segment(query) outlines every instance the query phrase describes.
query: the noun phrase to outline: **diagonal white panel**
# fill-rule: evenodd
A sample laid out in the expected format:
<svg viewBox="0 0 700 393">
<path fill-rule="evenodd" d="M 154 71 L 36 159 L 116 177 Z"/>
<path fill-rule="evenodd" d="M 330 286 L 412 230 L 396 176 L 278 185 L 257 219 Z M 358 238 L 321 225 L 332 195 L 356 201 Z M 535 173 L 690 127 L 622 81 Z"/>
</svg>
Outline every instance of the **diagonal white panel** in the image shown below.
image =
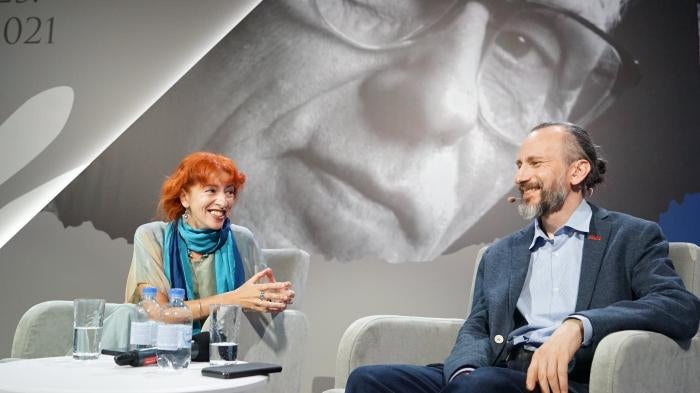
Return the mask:
<svg viewBox="0 0 700 393">
<path fill-rule="evenodd" d="M 0 124 L 0 141 L 3 141 L 0 157 L 0 185 L 4 182 L 37 156 L 55 139 L 64 127 L 72 108 L 74 95 L 72 88 L 65 86 L 59 86 L 43 91 L 32 97 L 23 104 L 6 120 Z"/>
</svg>

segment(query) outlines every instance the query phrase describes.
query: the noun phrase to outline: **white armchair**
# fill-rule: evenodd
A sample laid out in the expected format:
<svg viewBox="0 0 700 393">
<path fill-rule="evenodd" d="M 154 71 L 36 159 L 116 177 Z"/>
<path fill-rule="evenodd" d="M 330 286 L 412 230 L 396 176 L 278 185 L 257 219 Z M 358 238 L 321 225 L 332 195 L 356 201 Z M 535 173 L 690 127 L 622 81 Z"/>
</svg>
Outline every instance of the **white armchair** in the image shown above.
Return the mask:
<svg viewBox="0 0 700 393">
<path fill-rule="evenodd" d="M 645 331 L 621 331 L 609 335 L 601 341 L 595 352 L 590 379 L 590 393 L 697 392 L 700 386 L 700 331 L 690 342 L 679 344 L 663 335 Z M 387 363 L 421 364 L 440 363 L 445 360 L 454 344 L 459 329 L 463 323 L 463 319 L 427 318 L 405 316 L 377 315 L 362 318 L 352 323 L 341 339 L 337 354 L 335 378 L 335 388 L 325 393 L 342 393 L 350 372 L 360 365 Z M 670 256 L 677 271 L 690 291 L 700 297 L 700 246 L 688 243 L 670 243 Z M 483 253 L 483 248 L 477 256 L 477 267 Z"/>
</svg>

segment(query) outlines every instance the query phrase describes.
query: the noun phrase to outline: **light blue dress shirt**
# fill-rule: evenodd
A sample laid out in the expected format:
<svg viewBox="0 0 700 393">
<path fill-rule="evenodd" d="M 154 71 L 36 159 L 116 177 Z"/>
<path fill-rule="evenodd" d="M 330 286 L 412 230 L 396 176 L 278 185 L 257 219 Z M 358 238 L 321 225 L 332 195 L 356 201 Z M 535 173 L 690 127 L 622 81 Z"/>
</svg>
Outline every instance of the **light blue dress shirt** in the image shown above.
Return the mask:
<svg viewBox="0 0 700 393">
<path fill-rule="evenodd" d="M 554 236 L 551 240 L 536 221 L 534 237 L 530 246 L 531 254 L 529 267 L 525 282 L 516 306 L 528 323 L 510 333 L 509 340 L 515 345 L 522 345 L 527 349 L 534 350 L 547 340 L 566 318 L 575 318 L 581 320 L 584 328 L 584 335 L 582 345 L 589 345 L 592 338 L 592 326 L 588 318 L 578 315 L 573 315 L 577 300 L 584 241 L 590 229 L 592 210 L 589 204 L 584 199 L 565 224 L 555 232 Z M 465 367 L 454 372 L 449 381 L 464 373 L 470 373 L 475 368 Z"/>
<path fill-rule="evenodd" d="M 578 292 L 584 241 L 589 231 L 592 212 L 590 205 L 583 200 L 564 225 L 555 232 L 553 238 L 549 238 L 540 226 L 538 219 L 535 224 L 535 233 L 530 247 L 531 253 L 530 262 L 525 282 L 517 303 L 517 308 L 526 319 L 527 324 L 513 331 L 509 338 L 514 345 L 524 345 L 528 348 L 537 347 L 547 340 L 566 318 L 576 318 L 582 321 L 584 329 L 583 345 L 588 345 L 592 337 L 592 325 L 586 317 L 574 315 Z"/>
</svg>

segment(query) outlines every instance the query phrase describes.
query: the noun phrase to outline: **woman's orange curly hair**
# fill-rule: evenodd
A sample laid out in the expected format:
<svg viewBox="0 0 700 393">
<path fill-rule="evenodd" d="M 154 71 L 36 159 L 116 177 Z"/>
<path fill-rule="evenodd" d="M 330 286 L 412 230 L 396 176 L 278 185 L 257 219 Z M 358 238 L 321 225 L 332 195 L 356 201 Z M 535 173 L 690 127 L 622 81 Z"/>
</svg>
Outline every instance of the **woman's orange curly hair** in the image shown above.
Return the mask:
<svg viewBox="0 0 700 393">
<path fill-rule="evenodd" d="M 193 186 L 199 184 L 207 184 L 222 173 L 226 174 L 228 178 L 223 179 L 226 184 L 232 184 L 234 188 L 234 194 L 236 198 L 246 180 L 245 174 L 239 170 L 233 160 L 223 155 L 207 152 L 196 152 L 187 156 L 181 161 L 176 169 L 163 183 L 159 203 L 159 209 L 168 221 L 173 221 L 184 213 L 185 209 L 180 202 L 180 196 L 183 191 L 187 191 Z"/>
</svg>

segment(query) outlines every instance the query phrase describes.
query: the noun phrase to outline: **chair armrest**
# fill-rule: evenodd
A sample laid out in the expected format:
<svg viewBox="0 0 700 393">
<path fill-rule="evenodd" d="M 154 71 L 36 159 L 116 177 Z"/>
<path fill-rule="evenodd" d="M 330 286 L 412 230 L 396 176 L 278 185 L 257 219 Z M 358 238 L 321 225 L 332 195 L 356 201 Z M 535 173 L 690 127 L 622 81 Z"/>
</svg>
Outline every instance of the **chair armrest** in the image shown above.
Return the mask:
<svg viewBox="0 0 700 393">
<path fill-rule="evenodd" d="M 72 347 L 73 303 L 66 301 L 46 301 L 33 306 L 22 316 L 15 331 L 11 353 L 12 358 L 33 358 L 51 356 L 64 356 Z"/>
<path fill-rule="evenodd" d="M 31 358 L 69 355 L 72 351 L 73 327 L 73 301 L 54 300 L 40 303 L 30 308 L 21 318 L 15 331 L 11 352 L 11 356 L 15 358 Z M 136 306 L 132 304 L 107 303 L 105 307 L 104 326 L 102 340 L 102 349 L 124 350 L 128 347 L 130 322 L 136 312 Z"/>
<path fill-rule="evenodd" d="M 239 358 L 246 361 L 260 361 L 280 364 L 283 368 L 282 372 L 270 375 L 269 383 L 253 392 L 284 393 L 298 393 L 301 389 L 302 369 L 306 353 L 308 332 L 308 322 L 304 312 L 289 309 L 276 314 L 252 312 L 245 312 L 241 323 L 238 353 Z"/>
<path fill-rule="evenodd" d="M 456 335 L 465 320 L 459 319 L 414 317 L 406 316 L 377 315 L 362 318 L 357 320 L 350 325 L 341 338 L 338 350 L 336 363 L 335 388 L 343 388 L 351 371 L 358 366 L 369 364 L 388 363 L 395 363 L 423 365 L 433 363 L 440 363 L 444 361 L 455 343 Z"/>
<path fill-rule="evenodd" d="M 686 392 L 696 391 L 700 384 L 700 335 L 696 335 L 692 340 L 679 343 L 662 334 L 645 331 L 629 330 L 610 334 L 601 341 L 595 352 L 591 370 L 590 393 L 661 392 L 669 391 Z"/>
</svg>

